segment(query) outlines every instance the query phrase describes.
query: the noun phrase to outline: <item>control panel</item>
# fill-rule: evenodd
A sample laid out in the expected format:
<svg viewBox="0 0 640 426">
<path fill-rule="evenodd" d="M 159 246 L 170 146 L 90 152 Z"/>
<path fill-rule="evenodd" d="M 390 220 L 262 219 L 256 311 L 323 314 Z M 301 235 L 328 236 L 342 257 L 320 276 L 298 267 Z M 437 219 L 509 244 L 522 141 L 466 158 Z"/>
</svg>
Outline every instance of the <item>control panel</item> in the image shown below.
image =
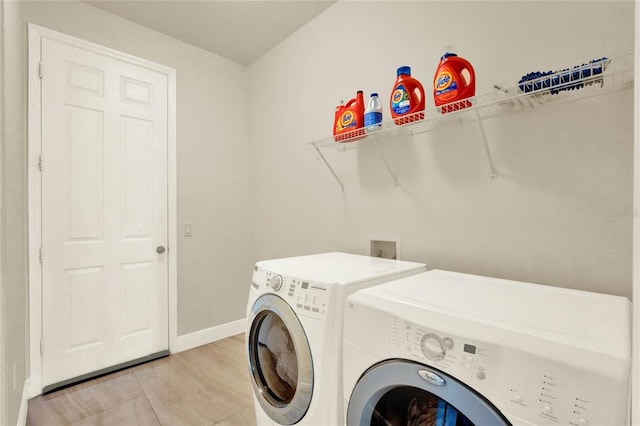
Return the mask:
<svg viewBox="0 0 640 426">
<path fill-rule="evenodd" d="M 268 271 L 261 271 L 261 279 L 255 280 L 258 270 L 254 274 L 253 286 L 260 292 L 267 292 L 277 294 L 287 302 L 297 314 L 316 317 L 325 317 L 329 306 L 330 292 L 328 286 L 317 283 Z"/>
<path fill-rule="evenodd" d="M 505 411 L 516 417 L 534 424 L 580 426 L 614 424 L 628 424 L 628 383 L 620 372 L 612 374 L 616 369 L 609 369 L 615 361 L 611 359 L 606 360 L 609 364 L 569 358 L 563 361 L 543 358 L 540 353 L 532 353 L 505 347 L 501 360 L 500 367 L 502 379 L 495 389 L 494 402 Z M 583 356 L 590 356 L 586 352 Z"/>
<path fill-rule="evenodd" d="M 391 344 L 401 352 L 397 355 L 421 362 L 439 369 L 478 389 L 487 388 L 494 378 L 497 358 L 497 348 L 489 344 L 476 342 L 472 339 L 460 337 L 403 319 L 394 316 L 392 320 L 391 333 Z"/>
<path fill-rule="evenodd" d="M 391 334 L 392 353 L 399 358 L 410 359 L 444 371 L 477 391 L 493 403 L 514 425 L 531 424 L 542 426 L 569 425 L 574 426 L 628 424 L 628 365 L 623 361 L 585 351 L 580 353 L 580 357 L 551 357 L 548 353 L 567 353 L 567 348 L 547 341 L 536 344 L 526 341 L 513 340 L 514 336 L 502 340 L 500 345 L 478 341 L 471 337 L 456 335 L 392 315 Z"/>
</svg>

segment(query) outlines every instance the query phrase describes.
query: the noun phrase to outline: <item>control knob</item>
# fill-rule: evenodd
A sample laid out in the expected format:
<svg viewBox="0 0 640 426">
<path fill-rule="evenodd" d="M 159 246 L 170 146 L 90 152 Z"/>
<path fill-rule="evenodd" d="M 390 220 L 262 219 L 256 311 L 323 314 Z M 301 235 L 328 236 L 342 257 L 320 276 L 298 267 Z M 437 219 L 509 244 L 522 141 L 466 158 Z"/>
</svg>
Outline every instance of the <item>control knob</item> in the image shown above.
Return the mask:
<svg viewBox="0 0 640 426">
<path fill-rule="evenodd" d="M 420 344 L 423 354 L 429 359 L 433 361 L 439 361 L 445 358 L 447 349 L 453 348 L 453 341 L 449 338 L 445 338 L 446 342 L 437 335 L 433 333 L 427 333 L 422 336 Z"/>
<path fill-rule="evenodd" d="M 271 286 L 274 291 L 278 291 L 282 286 L 283 282 L 283 279 L 281 275 L 274 275 L 276 276 L 272 277 L 270 282 Z"/>
</svg>

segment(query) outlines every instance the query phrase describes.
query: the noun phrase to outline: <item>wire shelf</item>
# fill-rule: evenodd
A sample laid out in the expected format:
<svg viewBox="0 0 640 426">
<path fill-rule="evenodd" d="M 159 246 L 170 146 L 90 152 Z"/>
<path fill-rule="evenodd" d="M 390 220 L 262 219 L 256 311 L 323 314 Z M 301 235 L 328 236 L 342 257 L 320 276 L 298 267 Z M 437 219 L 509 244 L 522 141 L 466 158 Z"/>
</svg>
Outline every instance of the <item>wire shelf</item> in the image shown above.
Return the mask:
<svg viewBox="0 0 640 426">
<path fill-rule="evenodd" d="M 437 107 L 430 107 L 421 112 L 402 117 L 400 126 L 393 120 L 384 121 L 380 129 L 370 133 L 365 133 L 360 129 L 340 135 L 341 140 L 337 143 L 333 136 L 317 140 L 309 143 L 309 149 L 314 149 L 330 147 L 337 150 L 355 149 L 362 144 L 397 131 L 406 131 L 411 135 L 426 133 L 445 125 L 485 119 L 534 108 L 544 104 L 575 100 L 625 89 L 633 85 L 634 63 L 634 54 L 628 54 L 614 58 L 603 58 L 584 65 L 553 73 L 533 75 L 535 77 L 506 88 L 494 86 L 494 91 Z"/>
</svg>

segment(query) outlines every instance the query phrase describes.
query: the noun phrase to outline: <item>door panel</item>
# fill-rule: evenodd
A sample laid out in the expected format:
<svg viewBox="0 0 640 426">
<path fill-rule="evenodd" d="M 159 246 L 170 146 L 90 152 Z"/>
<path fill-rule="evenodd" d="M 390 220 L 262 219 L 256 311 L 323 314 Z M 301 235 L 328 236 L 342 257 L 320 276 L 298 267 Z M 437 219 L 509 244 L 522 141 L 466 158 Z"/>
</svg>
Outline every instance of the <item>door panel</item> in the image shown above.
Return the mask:
<svg viewBox="0 0 640 426">
<path fill-rule="evenodd" d="M 104 345 L 105 341 L 104 329 L 105 315 L 103 267 L 66 270 L 67 286 L 66 292 L 68 296 L 66 304 L 69 317 L 65 321 L 68 326 L 68 336 L 69 342 L 67 346 L 69 351 L 77 351 L 90 346 Z"/>
<path fill-rule="evenodd" d="M 43 316 L 43 387 L 168 349 L 168 275 L 166 254 L 156 254 L 155 247 L 167 244 L 167 81 L 166 75 L 107 56 L 58 41 L 42 38 L 42 61 L 46 70 L 42 83 L 42 153 L 47 162 L 42 174 Z"/>
<path fill-rule="evenodd" d="M 69 204 L 67 211 L 67 224 L 69 231 L 68 242 L 77 241 L 101 241 L 103 237 L 104 210 L 103 197 L 104 177 L 103 164 L 104 160 L 103 155 L 104 112 L 73 106 L 67 106 L 67 121 L 69 125 L 68 169 L 69 175 L 68 184 Z"/>
<path fill-rule="evenodd" d="M 122 328 L 121 333 L 123 340 L 138 334 L 153 331 L 153 325 L 151 321 L 153 316 L 152 307 L 150 303 L 153 289 L 153 275 L 152 270 L 153 266 L 153 262 L 143 262 L 139 263 L 122 265 L 121 269 L 122 307 Z"/>
<path fill-rule="evenodd" d="M 123 239 L 148 238 L 152 235 L 152 193 L 151 189 L 153 185 L 152 167 L 153 151 L 153 122 L 129 117 L 121 117 L 120 125 L 122 130 L 122 151 L 123 155 L 122 168 L 123 177 L 121 190 L 124 196 L 124 201 L 122 221 Z"/>
</svg>

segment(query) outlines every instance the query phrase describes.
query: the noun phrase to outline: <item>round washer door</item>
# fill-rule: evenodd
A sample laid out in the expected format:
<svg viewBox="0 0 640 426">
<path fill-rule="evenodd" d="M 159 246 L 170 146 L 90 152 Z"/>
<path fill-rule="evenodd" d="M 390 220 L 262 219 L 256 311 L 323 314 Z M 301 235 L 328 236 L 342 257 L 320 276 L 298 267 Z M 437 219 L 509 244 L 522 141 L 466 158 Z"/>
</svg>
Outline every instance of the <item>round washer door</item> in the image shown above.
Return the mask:
<svg viewBox="0 0 640 426">
<path fill-rule="evenodd" d="M 350 399 L 347 414 L 347 426 L 406 425 L 445 425 L 450 426 L 493 425 L 497 426 L 510 425 L 509 421 L 489 402 L 475 391 L 453 378 L 437 370 L 414 362 L 401 360 L 390 360 L 376 365 L 368 370 L 360 379 L 356 385 Z"/>
<path fill-rule="evenodd" d="M 257 299 L 250 311 L 248 321 L 250 325 L 247 341 L 248 356 L 251 382 L 255 395 L 264 412 L 278 424 L 289 425 L 299 422 L 305 415 L 311 402 L 313 387 L 313 366 L 310 348 L 303 327 L 289 304 L 276 295 L 266 294 Z"/>
</svg>

